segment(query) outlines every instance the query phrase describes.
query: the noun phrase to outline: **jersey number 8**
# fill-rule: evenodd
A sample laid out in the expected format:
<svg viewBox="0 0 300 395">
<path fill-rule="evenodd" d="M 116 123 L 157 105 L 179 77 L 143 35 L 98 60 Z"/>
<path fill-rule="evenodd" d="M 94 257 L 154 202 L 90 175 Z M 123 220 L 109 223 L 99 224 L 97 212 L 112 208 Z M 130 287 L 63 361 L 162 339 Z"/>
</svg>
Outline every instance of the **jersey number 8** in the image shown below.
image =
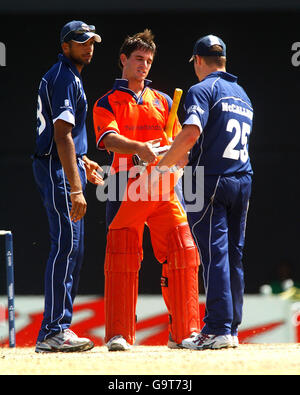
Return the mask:
<svg viewBox="0 0 300 395">
<path fill-rule="evenodd" d="M 44 117 L 42 113 L 42 104 L 40 96 L 38 94 L 38 101 L 37 114 L 37 118 L 40 123 L 40 125 L 38 127 L 38 134 L 41 135 L 41 134 L 44 130 L 46 126 L 46 122 Z"/>
</svg>

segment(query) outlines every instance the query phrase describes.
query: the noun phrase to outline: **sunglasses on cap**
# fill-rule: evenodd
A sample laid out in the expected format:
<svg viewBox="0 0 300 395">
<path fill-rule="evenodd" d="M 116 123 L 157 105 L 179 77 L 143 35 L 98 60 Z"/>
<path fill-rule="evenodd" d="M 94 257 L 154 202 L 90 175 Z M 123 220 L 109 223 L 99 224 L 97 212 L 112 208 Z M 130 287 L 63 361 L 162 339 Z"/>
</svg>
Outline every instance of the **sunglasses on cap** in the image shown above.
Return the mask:
<svg viewBox="0 0 300 395">
<path fill-rule="evenodd" d="M 72 33 L 79 34 L 83 34 L 89 32 L 95 33 L 96 31 L 96 29 L 94 25 L 90 25 L 86 27 L 82 27 L 81 29 L 74 30 L 68 33 L 74 32 Z"/>
<path fill-rule="evenodd" d="M 83 34 L 91 32 L 91 33 L 95 33 L 96 31 L 96 29 L 94 25 L 87 25 L 89 26 L 84 26 L 79 29 L 69 31 L 63 38 L 62 41 L 65 41 L 65 39 L 68 35 L 73 34 Z"/>
</svg>

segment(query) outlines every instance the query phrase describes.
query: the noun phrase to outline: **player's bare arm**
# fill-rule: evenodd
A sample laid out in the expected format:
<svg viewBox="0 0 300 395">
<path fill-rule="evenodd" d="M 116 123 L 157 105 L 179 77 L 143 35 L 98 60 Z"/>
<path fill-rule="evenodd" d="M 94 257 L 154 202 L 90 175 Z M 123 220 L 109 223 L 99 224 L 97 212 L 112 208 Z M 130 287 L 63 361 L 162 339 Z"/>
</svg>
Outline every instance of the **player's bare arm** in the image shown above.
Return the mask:
<svg viewBox="0 0 300 395">
<path fill-rule="evenodd" d="M 154 162 L 156 158 L 156 154 L 153 151 L 153 145 L 160 142 L 162 138 L 147 141 L 145 142 L 141 142 L 134 140 L 129 139 L 124 136 L 114 133 L 109 133 L 103 138 L 103 142 L 107 150 L 110 151 L 125 154 L 136 154 L 144 161 L 148 163 Z"/>
<path fill-rule="evenodd" d="M 186 156 L 189 151 L 193 147 L 200 135 L 200 131 L 198 126 L 194 125 L 184 125 L 183 129 L 180 132 L 176 137 L 169 150 L 163 157 L 158 164 L 159 167 L 165 166 L 170 167 L 176 164 L 180 165 L 182 168 L 182 163 L 186 162 Z"/>
<path fill-rule="evenodd" d="M 71 132 L 72 132 L 72 126 L 71 124 L 59 119 L 54 123 L 54 139 L 56 144 L 59 157 L 71 188 L 71 192 L 70 196 L 72 205 L 70 213 L 71 220 L 75 222 L 81 219 L 85 215 L 87 207 L 86 201 L 82 192 L 82 186 L 77 166 L 75 148 Z"/>
</svg>

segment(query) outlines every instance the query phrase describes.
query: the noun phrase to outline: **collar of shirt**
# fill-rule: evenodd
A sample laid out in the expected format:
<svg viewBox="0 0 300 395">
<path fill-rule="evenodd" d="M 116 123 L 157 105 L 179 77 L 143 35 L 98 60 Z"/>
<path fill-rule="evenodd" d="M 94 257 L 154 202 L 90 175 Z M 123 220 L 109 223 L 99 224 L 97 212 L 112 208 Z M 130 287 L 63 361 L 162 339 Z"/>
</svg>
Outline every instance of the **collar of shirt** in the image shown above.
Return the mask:
<svg viewBox="0 0 300 395">
<path fill-rule="evenodd" d="M 130 89 L 128 87 L 128 80 L 126 79 L 118 78 L 116 79 L 114 84 L 113 89 L 124 88 Z M 145 88 L 151 84 L 152 82 L 151 80 L 145 79 L 144 82 L 144 88 Z"/>
<path fill-rule="evenodd" d="M 206 76 L 202 81 L 209 78 L 214 78 L 219 77 L 232 82 L 236 82 L 237 80 L 237 76 L 234 75 L 223 71 L 215 71 Z"/>
<path fill-rule="evenodd" d="M 150 80 L 145 79 L 144 82 L 144 87 L 142 91 L 138 97 L 135 92 L 128 88 L 128 80 L 126 79 L 116 79 L 113 88 L 115 90 L 121 90 L 121 91 L 129 93 L 134 99 L 137 103 L 138 104 L 143 104 L 143 100 L 142 98 L 143 94 L 148 86 L 153 82 Z"/>
<path fill-rule="evenodd" d="M 59 61 L 60 61 L 69 66 L 73 73 L 81 79 L 81 75 L 78 70 L 74 63 L 68 58 L 63 54 L 59 54 L 58 57 Z"/>
</svg>

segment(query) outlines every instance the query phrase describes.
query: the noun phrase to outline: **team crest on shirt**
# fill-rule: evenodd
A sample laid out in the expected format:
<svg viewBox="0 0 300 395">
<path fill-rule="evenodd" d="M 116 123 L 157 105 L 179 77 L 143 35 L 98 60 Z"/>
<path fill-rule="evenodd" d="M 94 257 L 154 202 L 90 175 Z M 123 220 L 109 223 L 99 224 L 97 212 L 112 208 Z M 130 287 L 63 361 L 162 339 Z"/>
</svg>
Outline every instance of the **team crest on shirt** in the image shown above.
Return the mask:
<svg viewBox="0 0 300 395">
<path fill-rule="evenodd" d="M 157 98 L 154 98 L 153 101 L 153 106 L 158 108 L 161 109 L 163 108 L 161 101 Z"/>
<path fill-rule="evenodd" d="M 72 105 L 70 103 L 69 99 L 65 99 L 64 101 L 64 105 L 59 108 L 63 109 L 72 109 Z"/>
<path fill-rule="evenodd" d="M 199 106 L 195 105 L 191 105 L 187 110 L 187 114 L 193 113 L 197 113 L 198 112 L 202 115 L 205 111 Z"/>
</svg>

